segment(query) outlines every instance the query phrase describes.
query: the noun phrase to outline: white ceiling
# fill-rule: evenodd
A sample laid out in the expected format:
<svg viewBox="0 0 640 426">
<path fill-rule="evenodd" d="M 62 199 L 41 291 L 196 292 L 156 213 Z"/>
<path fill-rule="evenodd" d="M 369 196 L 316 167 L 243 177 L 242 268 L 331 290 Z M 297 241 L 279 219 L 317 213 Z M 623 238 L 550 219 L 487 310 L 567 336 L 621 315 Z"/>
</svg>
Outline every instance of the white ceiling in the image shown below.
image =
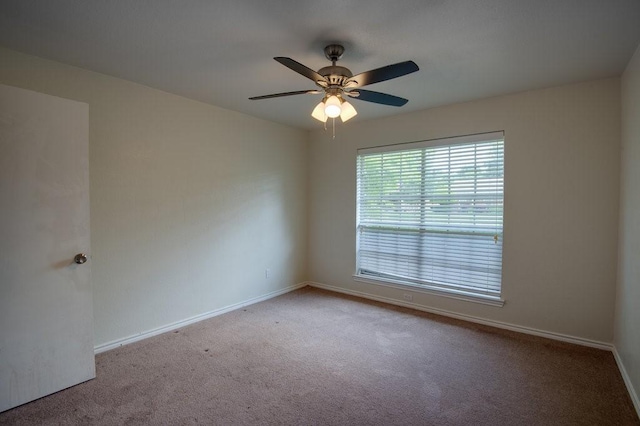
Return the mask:
<svg viewBox="0 0 640 426">
<path fill-rule="evenodd" d="M 347 48 L 341 64 L 355 73 L 411 59 L 422 69 L 414 74 L 366 87 L 410 99 L 408 104 L 399 108 L 352 100 L 359 113 L 354 120 L 364 120 L 501 94 L 620 75 L 640 41 L 640 0 L 303 0 L 294 1 L 230 0 L 1 0 L 0 5 L 0 44 L 9 48 L 107 74 L 247 114 L 301 128 L 314 128 L 322 126 L 309 115 L 321 95 L 304 95 L 256 101 L 246 99 L 251 96 L 315 88 L 313 83 L 273 60 L 273 56 L 287 56 L 316 70 L 331 63 L 323 56 L 324 45 L 337 41 Z"/>
</svg>

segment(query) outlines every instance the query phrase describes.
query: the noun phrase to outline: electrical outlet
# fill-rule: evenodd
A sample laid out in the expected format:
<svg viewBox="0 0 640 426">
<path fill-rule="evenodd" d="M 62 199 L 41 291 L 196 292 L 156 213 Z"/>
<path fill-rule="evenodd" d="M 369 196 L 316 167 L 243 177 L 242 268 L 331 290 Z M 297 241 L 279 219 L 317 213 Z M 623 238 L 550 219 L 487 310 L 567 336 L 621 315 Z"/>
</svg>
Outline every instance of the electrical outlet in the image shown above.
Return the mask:
<svg viewBox="0 0 640 426">
<path fill-rule="evenodd" d="M 404 293 L 406 294 L 403 294 L 403 296 L 404 300 L 408 301 L 412 301 L 413 297 L 412 295 L 408 294 Z"/>
<path fill-rule="evenodd" d="M 269 268 L 268 268 L 266 269 L 265 270 L 265 279 L 269 279 L 271 274 L 271 272 Z"/>
</svg>

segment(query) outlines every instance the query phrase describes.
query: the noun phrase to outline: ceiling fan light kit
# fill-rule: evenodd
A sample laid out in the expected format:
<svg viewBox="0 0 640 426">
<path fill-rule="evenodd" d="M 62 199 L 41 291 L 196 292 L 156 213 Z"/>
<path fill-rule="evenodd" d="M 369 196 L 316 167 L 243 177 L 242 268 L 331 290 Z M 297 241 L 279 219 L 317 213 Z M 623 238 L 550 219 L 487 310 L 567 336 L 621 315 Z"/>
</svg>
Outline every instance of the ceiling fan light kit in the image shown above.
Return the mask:
<svg viewBox="0 0 640 426">
<path fill-rule="evenodd" d="M 353 106 L 348 102 L 343 100 L 341 106 L 341 112 L 340 117 L 343 122 L 345 122 L 357 115 L 357 112 Z"/>
<path fill-rule="evenodd" d="M 341 110 L 340 101 L 336 95 L 332 95 L 327 98 L 324 104 L 325 104 L 324 111 L 327 117 L 331 118 L 335 118 L 340 116 Z"/>
<path fill-rule="evenodd" d="M 361 87 L 403 76 L 418 71 L 418 66 L 412 61 L 407 61 L 382 67 L 355 75 L 347 68 L 335 64 L 344 55 L 344 46 L 337 44 L 332 44 L 325 47 L 324 54 L 333 64 L 322 68 L 316 72 L 288 57 L 274 57 L 276 61 L 311 80 L 321 89 L 294 91 L 248 98 L 252 100 L 256 100 L 303 94 L 317 94 L 324 93 L 323 99 L 313 110 L 310 116 L 326 124 L 327 119 L 340 117 L 344 123 L 358 114 L 356 110 L 345 98 L 350 97 L 364 101 L 380 104 L 399 107 L 407 103 L 407 99 L 379 92 L 361 89 Z"/>
<path fill-rule="evenodd" d="M 324 100 L 323 100 L 315 107 L 311 114 L 313 118 L 314 118 L 322 122 L 326 122 L 328 117 L 327 116 L 325 112 L 325 107 Z"/>
</svg>

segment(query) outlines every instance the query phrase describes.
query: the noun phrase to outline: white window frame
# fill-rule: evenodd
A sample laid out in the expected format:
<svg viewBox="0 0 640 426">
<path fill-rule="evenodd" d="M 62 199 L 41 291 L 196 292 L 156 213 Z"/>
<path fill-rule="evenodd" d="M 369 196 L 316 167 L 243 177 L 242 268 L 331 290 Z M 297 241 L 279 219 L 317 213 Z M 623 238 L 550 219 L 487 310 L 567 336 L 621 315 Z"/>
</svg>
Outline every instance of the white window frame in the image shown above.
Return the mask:
<svg viewBox="0 0 640 426">
<path fill-rule="evenodd" d="M 354 275 L 355 280 L 374 284 L 475 302 L 496 306 L 503 306 L 502 289 L 502 249 L 504 209 L 504 178 L 496 179 L 496 193 L 495 198 L 499 204 L 499 224 L 496 217 L 496 227 L 487 235 L 486 229 L 480 230 L 473 230 L 474 241 L 485 236 L 498 246 L 494 249 L 488 247 L 494 257 L 499 250 L 499 283 L 496 291 L 496 278 L 495 263 L 492 274 L 493 284 L 487 287 L 487 291 L 482 291 L 477 285 L 465 287 L 464 283 L 431 282 L 417 276 L 406 279 L 390 273 L 377 273 L 375 269 L 370 267 L 371 248 L 364 257 L 368 258 L 363 263 L 369 263 L 369 267 L 365 270 L 361 266 L 361 260 L 360 239 L 364 232 L 372 233 L 371 222 L 369 226 L 361 224 L 361 186 L 360 165 L 361 158 L 377 154 L 396 153 L 434 148 L 440 149 L 448 147 L 455 148 L 463 146 L 468 147 L 479 144 L 486 144 L 491 141 L 499 141 L 499 156 L 502 161 L 500 170 L 504 171 L 504 132 L 495 132 L 382 146 L 361 149 L 357 151 L 357 171 L 356 254 L 356 271 Z M 454 237 L 458 234 L 454 231 L 450 232 L 447 228 L 445 240 L 450 236 Z M 431 233 L 422 228 L 426 226 L 420 218 L 420 232 Z M 396 238 L 401 239 L 402 227 L 397 227 Z M 428 180 L 422 175 L 420 185 L 421 189 Z M 421 205 L 428 201 L 421 195 Z M 366 217 L 363 221 L 371 221 L 371 217 Z M 474 177 L 474 182 L 478 181 L 479 177 Z M 482 241 L 483 247 L 487 244 Z M 423 238 L 419 237 L 420 242 Z"/>
</svg>

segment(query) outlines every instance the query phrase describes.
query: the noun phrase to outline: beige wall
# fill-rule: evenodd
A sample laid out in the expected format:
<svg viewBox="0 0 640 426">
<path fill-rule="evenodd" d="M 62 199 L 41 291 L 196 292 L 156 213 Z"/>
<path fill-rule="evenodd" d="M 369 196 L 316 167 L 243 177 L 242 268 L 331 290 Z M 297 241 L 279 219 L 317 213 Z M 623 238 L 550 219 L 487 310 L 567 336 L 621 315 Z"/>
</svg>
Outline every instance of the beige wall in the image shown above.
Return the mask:
<svg viewBox="0 0 640 426">
<path fill-rule="evenodd" d="M 622 77 L 622 126 L 620 227 L 619 240 L 618 287 L 616 310 L 615 345 L 627 375 L 627 379 L 635 390 L 636 409 L 640 412 L 638 393 L 640 389 L 640 45 Z"/>
<path fill-rule="evenodd" d="M 118 79 L 0 48 L 0 82 L 45 93 L 88 103 L 90 112 L 90 172 L 92 263 L 95 315 L 95 342 L 98 346 L 281 289 L 304 281 L 306 274 L 306 218 L 307 154 L 306 133 Z M 271 279 L 265 279 L 265 268 L 271 269 Z"/>
<path fill-rule="evenodd" d="M 499 97 L 337 127 L 337 139 L 322 131 L 312 132 L 308 150 L 306 133 L 103 75 L 0 48 L 0 82 L 90 103 L 90 153 L 93 277 L 95 300 L 96 345 L 140 333 L 292 285 L 305 279 L 401 301 L 403 291 L 352 281 L 355 264 L 355 149 L 385 144 L 500 130 L 506 131 L 506 161 L 503 294 L 507 304 L 500 308 L 424 294 L 414 294 L 413 302 L 427 307 L 599 342 L 612 342 L 617 246 L 620 115 L 620 79 L 610 79 Z M 271 268 L 271 279 L 264 279 L 264 268 Z"/>
<path fill-rule="evenodd" d="M 620 129 L 620 79 L 605 80 L 528 92 L 439 108 L 382 119 L 337 126 L 335 141 L 323 130 L 312 133 L 309 153 L 310 171 L 309 240 L 309 278 L 313 281 L 353 291 L 402 301 L 405 291 L 354 281 L 352 275 L 355 269 L 355 183 L 356 149 L 364 147 L 501 130 L 505 130 L 505 193 L 503 294 L 506 304 L 501 308 L 420 293 L 413 293 L 413 303 L 458 314 L 600 342 L 611 343 L 613 339 L 613 319 L 616 274 Z"/>
</svg>

